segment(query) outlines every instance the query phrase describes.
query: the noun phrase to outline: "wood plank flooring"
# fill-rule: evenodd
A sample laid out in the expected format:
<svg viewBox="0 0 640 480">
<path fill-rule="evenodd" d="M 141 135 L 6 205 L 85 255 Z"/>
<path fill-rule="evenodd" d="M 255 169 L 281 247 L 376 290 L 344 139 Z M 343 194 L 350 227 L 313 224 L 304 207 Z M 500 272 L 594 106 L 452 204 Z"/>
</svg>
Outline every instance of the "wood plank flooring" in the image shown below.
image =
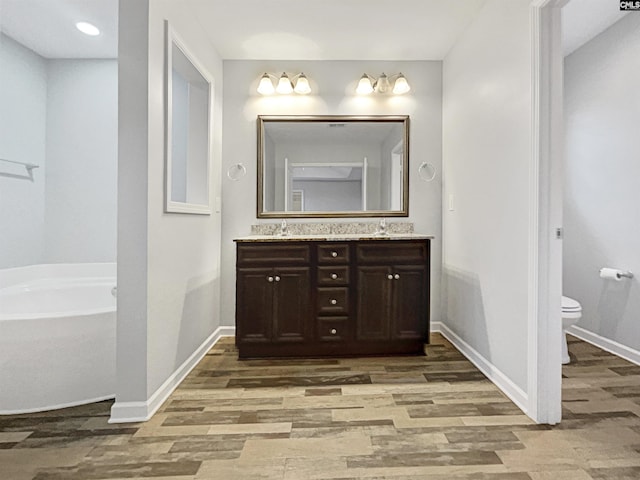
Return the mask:
<svg viewBox="0 0 640 480">
<path fill-rule="evenodd" d="M 574 338 L 570 341 L 571 364 L 563 368 L 563 423 L 553 427 L 533 424 L 525 415 L 443 338 L 434 334 L 424 357 L 238 361 L 232 339 L 224 339 L 216 345 L 148 423 L 111 425 L 107 423 L 111 401 L 51 412 L 0 417 L 0 480 L 180 479 L 273 480 L 365 479 L 420 480 L 440 479 L 457 480 L 537 480 L 640 479 L 640 368 Z"/>
</svg>

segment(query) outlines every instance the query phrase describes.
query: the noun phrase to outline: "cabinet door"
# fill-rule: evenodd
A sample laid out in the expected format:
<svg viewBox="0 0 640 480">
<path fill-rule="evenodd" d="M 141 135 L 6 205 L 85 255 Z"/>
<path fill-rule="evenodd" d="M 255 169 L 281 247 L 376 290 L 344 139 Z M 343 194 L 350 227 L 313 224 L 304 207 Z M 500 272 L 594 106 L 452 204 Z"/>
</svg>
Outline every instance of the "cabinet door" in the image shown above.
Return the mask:
<svg viewBox="0 0 640 480">
<path fill-rule="evenodd" d="M 279 342 L 302 342 L 308 337 L 307 330 L 312 322 L 311 318 L 310 283 L 310 267 L 287 267 L 274 269 L 277 280 L 274 284 L 273 329 L 273 340 Z"/>
<path fill-rule="evenodd" d="M 398 265 L 393 268 L 394 278 L 394 303 L 391 321 L 393 330 L 392 338 L 402 340 L 419 339 L 426 338 L 429 314 L 428 309 L 428 293 L 427 270 L 425 265 Z"/>
<path fill-rule="evenodd" d="M 359 266 L 358 270 L 357 323 L 357 339 L 373 341 L 378 340 L 385 340 L 390 338 L 391 298 L 393 279 L 388 278 L 391 273 L 391 268 L 386 266 Z"/>
<path fill-rule="evenodd" d="M 236 316 L 236 331 L 238 342 L 265 343 L 271 340 L 272 332 L 273 292 L 274 276 L 272 268 L 238 268 L 237 273 Z"/>
</svg>

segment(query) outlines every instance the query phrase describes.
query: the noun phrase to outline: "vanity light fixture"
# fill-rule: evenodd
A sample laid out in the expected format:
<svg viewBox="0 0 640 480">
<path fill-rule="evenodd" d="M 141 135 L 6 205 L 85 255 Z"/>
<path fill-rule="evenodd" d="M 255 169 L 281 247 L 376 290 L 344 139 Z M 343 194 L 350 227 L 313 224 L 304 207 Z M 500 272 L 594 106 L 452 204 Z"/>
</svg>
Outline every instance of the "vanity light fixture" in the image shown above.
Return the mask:
<svg viewBox="0 0 640 480">
<path fill-rule="evenodd" d="M 311 91 L 310 85 L 308 80 L 304 73 L 300 73 L 291 77 L 284 71 L 279 78 L 274 75 L 266 72 L 261 77 L 257 90 L 261 95 L 270 95 L 274 93 L 283 94 L 289 94 L 293 93 L 300 94 L 309 94 Z M 275 87 L 274 86 L 273 80 L 277 80 L 277 83 Z"/>
<path fill-rule="evenodd" d="M 355 92 L 362 95 L 370 94 L 374 92 L 385 94 L 391 89 L 392 93 L 397 95 L 406 93 L 410 91 L 410 86 L 402 72 L 389 77 L 383 72 L 377 79 L 365 73 L 364 73 L 360 79 Z"/>
</svg>

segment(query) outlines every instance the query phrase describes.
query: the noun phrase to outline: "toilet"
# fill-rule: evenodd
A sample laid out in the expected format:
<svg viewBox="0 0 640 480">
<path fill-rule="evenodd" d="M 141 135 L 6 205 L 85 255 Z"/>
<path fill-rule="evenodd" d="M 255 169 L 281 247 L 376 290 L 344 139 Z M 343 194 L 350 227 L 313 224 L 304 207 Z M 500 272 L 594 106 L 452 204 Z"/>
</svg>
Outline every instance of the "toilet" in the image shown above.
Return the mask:
<svg viewBox="0 0 640 480">
<path fill-rule="evenodd" d="M 576 323 L 581 318 L 582 312 L 582 308 L 579 302 L 569 297 L 562 296 L 562 325 L 563 329 L 562 334 L 562 364 L 566 364 L 570 363 L 570 357 L 569 357 L 565 330 Z"/>
</svg>

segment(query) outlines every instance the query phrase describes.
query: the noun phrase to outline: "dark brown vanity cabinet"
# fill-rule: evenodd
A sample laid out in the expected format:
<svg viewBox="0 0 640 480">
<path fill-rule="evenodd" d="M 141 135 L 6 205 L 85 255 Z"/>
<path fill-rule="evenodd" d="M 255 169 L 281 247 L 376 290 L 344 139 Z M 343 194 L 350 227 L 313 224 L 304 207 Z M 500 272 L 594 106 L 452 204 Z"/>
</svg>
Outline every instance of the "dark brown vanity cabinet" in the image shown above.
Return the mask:
<svg viewBox="0 0 640 480">
<path fill-rule="evenodd" d="M 363 341 L 422 341 L 428 333 L 428 306 L 429 292 L 428 269 L 429 265 L 428 244 L 419 242 L 392 244 L 383 244 L 379 243 L 359 244 L 357 248 L 358 265 L 357 270 L 358 275 L 357 338 Z"/>
<path fill-rule="evenodd" d="M 291 240 L 276 242 L 237 242 L 236 339 L 240 358 L 365 355 L 401 353 L 423 353 L 429 330 L 429 239 L 413 240 L 365 240 L 334 242 Z"/>
<path fill-rule="evenodd" d="M 309 245 L 275 245 L 271 248 L 265 248 L 260 245 L 243 245 L 238 247 L 237 288 L 237 319 L 245 319 L 237 322 L 236 329 L 237 344 L 303 343 L 310 340 L 308 317 L 311 311 L 309 292 L 311 288 L 310 249 Z"/>
</svg>

